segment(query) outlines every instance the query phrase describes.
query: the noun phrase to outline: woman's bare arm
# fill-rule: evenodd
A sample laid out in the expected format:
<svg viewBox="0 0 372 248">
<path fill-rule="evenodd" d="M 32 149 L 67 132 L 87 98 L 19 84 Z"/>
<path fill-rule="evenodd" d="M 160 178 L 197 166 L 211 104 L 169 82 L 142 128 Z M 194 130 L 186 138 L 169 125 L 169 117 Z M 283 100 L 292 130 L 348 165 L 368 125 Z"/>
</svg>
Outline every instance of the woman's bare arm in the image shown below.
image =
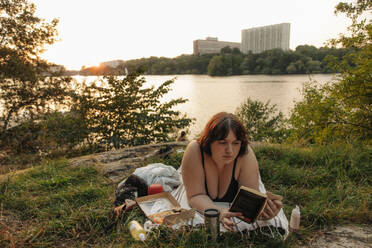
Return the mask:
<svg viewBox="0 0 372 248">
<path fill-rule="evenodd" d="M 182 175 L 183 181 L 186 191 L 188 201 L 191 207 L 203 214 L 205 209 L 212 208 L 219 209 L 221 213 L 220 218 L 225 227 L 229 230 L 233 231 L 233 227 L 236 224 L 229 218 L 236 216 L 240 216 L 242 213 L 234 213 L 230 212 L 226 209 L 218 207 L 210 198 L 206 193 L 205 186 L 205 177 L 199 145 L 196 141 L 192 141 L 187 147 L 184 153 L 182 161 Z"/>
<path fill-rule="evenodd" d="M 182 176 L 183 182 L 185 186 L 187 197 L 190 206 L 196 209 L 200 212 L 203 213 L 205 209 L 210 208 L 215 208 L 217 207 L 206 193 L 205 186 L 205 177 L 199 145 L 196 141 L 191 141 L 187 147 L 184 153 L 182 161 Z"/>
<path fill-rule="evenodd" d="M 240 166 L 239 181 L 238 179 L 239 185 L 245 186 L 259 190 L 259 174 L 258 163 L 256 157 L 252 148 L 248 146 L 249 152 L 240 159 L 241 167 Z M 260 218 L 266 220 L 272 218 L 276 216 L 282 207 L 282 203 L 280 200 L 276 200 L 268 199 L 266 206 Z"/>
<path fill-rule="evenodd" d="M 248 146 L 248 153 L 240 157 L 238 161 L 240 166 L 240 169 L 238 178 L 239 186 L 244 186 L 259 190 L 259 186 L 258 188 L 259 182 L 259 172 L 258 163 L 255 155 L 254 152 L 250 146 Z"/>
</svg>

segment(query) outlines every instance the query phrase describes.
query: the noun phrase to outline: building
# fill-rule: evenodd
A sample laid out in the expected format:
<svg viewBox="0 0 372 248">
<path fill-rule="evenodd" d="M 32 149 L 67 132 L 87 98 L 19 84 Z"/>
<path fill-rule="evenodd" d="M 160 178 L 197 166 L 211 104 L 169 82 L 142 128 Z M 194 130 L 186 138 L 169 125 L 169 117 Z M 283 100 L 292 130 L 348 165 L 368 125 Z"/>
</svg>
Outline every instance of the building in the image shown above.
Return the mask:
<svg viewBox="0 0 372 248">
<path fill-rule="evenodd" d="M 241 49 L 241 43 L 235 42 L 218 41 L 218 39 L 214 37 L 208 37 L 204 40 L 194 40 L 193 43 L 193 53 L 194 55 L 198 55 L 216 53 L 220 53 L 220 50 L 228 45 L 231 49 L 236 48 Z"/>
<path fill-rule="evenodd" d="M 248 53 L 250 50 L 254 53 L 260 53 L 264 51 L 277 48 L 281 48 L 283 50 L 289 50 L 290 34 L 290 23 L 283 23 L 279 24 L 271 25 L 268 26 L 258 27 L 247 29 L 242 30 L 241 39 L 241 51 L 244 53 Z"/>
</svg>

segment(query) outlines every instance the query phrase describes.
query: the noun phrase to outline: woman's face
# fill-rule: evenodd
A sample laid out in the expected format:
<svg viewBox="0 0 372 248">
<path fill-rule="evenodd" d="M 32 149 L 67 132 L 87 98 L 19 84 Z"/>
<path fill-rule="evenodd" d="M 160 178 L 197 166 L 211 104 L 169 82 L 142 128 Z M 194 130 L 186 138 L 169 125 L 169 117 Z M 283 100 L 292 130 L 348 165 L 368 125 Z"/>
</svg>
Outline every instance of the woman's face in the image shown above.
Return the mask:
<svg viewBox="0 0 372 248">
<path fill-rule="evenodd" d="M 237 140 L 236 136 L 232 130 L 230 130 L 228 135 L 225 139 L 219 140 L 217 140 L 211 143 L 211 149 L 212 159 L 218 164 L 225 164 L 229 163 L 234 160 L 237 156 L 240 150 L 241 145 L 241 141 Z"/>
</svg>

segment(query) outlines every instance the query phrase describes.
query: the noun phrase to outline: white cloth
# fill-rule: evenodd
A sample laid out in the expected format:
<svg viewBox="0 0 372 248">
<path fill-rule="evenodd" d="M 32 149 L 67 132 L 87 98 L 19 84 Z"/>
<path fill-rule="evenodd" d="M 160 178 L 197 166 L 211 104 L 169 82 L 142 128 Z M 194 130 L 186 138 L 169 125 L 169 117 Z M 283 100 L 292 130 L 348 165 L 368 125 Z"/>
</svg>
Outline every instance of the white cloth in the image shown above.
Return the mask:
<svg viewBox="0 0 372 248">
<path fill-rule="evenodd" d="M 160 184 L 163 186 L 163 190 L 167 192 L 169 192 L 181 184 L 180 178 L 180 174 L 179 173 L 174 167 L 162 164 L 163 163 L 154 163 L 148 165 L 144 167 L 137 168 L 134 172 L 135 175 L 143 179 L 144 179 L 147 184 L 147 185 L 156 184 Z"/>
</svg>

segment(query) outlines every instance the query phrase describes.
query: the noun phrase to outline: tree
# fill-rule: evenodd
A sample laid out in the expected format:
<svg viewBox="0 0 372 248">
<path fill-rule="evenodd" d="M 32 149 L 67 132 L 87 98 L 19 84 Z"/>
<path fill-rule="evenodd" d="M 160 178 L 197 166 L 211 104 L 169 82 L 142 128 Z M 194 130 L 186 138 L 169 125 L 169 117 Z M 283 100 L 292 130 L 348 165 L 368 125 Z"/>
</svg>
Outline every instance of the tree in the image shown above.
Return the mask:
<svg viewBox="0 0 372 248">
<path fill-rule="evenodd" d="M 2 112 L 1 115 L 2 127 L 0 132 L 3 136 L 9 125 L 10 121 L 19 121 L 19 119 L 31 118 L 35 115 L 48 110 L 48 106 L 51 102 L 62 101 L 65 99 L 67 86 L 71 79 L 69 78 L 47 78 L 41 76 L 41 72 L 47 69 L 47 62 L 39 58 L 44 49 L 44 45 L 53 43 L 56 39 L 57 32 L 56 27 L 58 20 L 54 19 L 49 23 L 35 16 L 35 5 L 30 3 L 26 0 L 0 0 L 0 95 Z"/>
<path fill-rule="evenodd" d="M 220 49 L 220 54 L 231 54 L 232 52 L 232 50 L 230 46 L 226 46 Z"/>
<path fill-rule="evenodd" d="M 251 52 L 253 51 L 249 51 L 247 55 L 245 57 L 241 65 L 241 69 L 244 75 L 245 74 L 249 74 L 254 72 L 254 68 L 256 67 L 256 56 Z"/>
<path fill-rule="evenodd" d="M 330 45 L 334 48 L 341 46 L 349 51 L 339 61 L 336 56 L 330 56 L 326 57 L 329 62 L 331 67 L 340 72 L 335 81 L 322 86 L 307 85 L 304 89 L 304 100 L 296 103 L 290 118 L 290 122 L 294 130 L 293 134 L 295 138 L 305 137 L 311 142 L 322 144 L 335 141 L 354 141 L 371 143 L 372 137 L 372 35 L 372 20 L 362 19 L 365 12 L 367 17 L 371 14 L 372 6 L 372 2 L 367 0 L 359 0 L 354 3 L 340 3 L 336 6 L 335 13 L 344 13 L 353 21 L 349 28 L 350 36 L 344 35 L 330 41 Z"/>
<path fill-rule="evenodd" d="M 93 85 L 89 87 L 83 87 L 80 102 L 75 111 L 84 114 L 91 134 L 96 141 L 105 146 L 105 149 L 116 148 L 146 144 L 153 142 L 164 142 L 170 140 L 169 134 L 186 127 L 190 124 L 192 120 L 183 115 L 178 111 L 171 109 L 179 104 L 186 102 L 186 100 L 181 98 L 171 100 L 167 102 L 161 103 L 160 99 L 169 91 L 173 80 L 168 80 L 155 89 L 154 87 L 144 88 L 145 79 L 139 76 L 139 73 L 131 73 L 124 78 L 120 79 L 114 76 L 105 77 L 100 83 L 101 86 Z"/>
<path fill-rule="evenodd" d="M 238 118 L 240 119 L 247 130 L 250 137 L 253 141 L 266 141 L 271 142 L 280 143 L 286 139 L 287 132 L 285 128 L 285 119 L 281 111 L 278 112 L 275 104 L 271 106 L 270 101 L 264 103 L 260 101 L 247 98 L 245 102 L 244 102 L 237 108 L 235 112 Z"/>
<path fill-rule="evenodd" d="M 337 102 L 336 99 L 329 97 L 330 85 L 322 86 L 317 85 L 316 81 L 311 81 L 303 86 L 302 91 L 303 100 L 295 103 L 295 106 L 292 111 L 289 121 L 293 129 L 291 133 L 290 141 L 301 141 L 301 143 L 321 144 L 330 143 L 337 140 L 337 137 L 346 137 L 347 133 L 342 128 L 337 128 L 332 124 L 334 121 L 334 114 L 341 111 Z"/>
<path fill-rule="evenodd" d="M 307 71 L 309 73 L 317 73 L 321 72 L 321 62 L 316 60 L 309 60 L 306 65 Z"/>
<path fill-rule="evenodd" d="M 316 58 L 318 51 L 318 50 L 315 46 L 305 45 L 299 45 L 301 46 L 297 46 L 295 50 L 296 53 L 299 53 L 305 56 L 309 57 L 313 59 L 317 59 Z"/>
<path fill-rule="evenodd" d="M 208 74 L 212 76 L 220 76 L 225 75 L 227 74 L 227 70 L 226 66 L 224 62 L 223 56 L 219 55 L 215 55 L 210 61 L 208 65 Z"/>
<path fill-rule="evenodd" d="M 232 56 L 231 54 L 232 64 L 232 74 L 235 75 L 240 75 L 242 72 L 241 67 L 242 69 L 243 58 L 242 54 L 233 54 Z"/>
<path fill-rule="evenodd" d="M 232 54 L 234 55 L 238 55 L 242 54 L 239 48 L 235 47 L 232 49 Z"/>
<path fill-rule="evenodd" d="M 345 126 L 353 133 L 363 139 L 372 139 L 372 20 L 371 16 L 372 12 L 372 2 L 367 0 L 358 0 L 355 4 L 339 3 L 336 7 L 335 13 L 344 13 L 353 21 L 348 31 L 351 31 L 351 36 L 342 35 L 337 39 L 330 40 L 331 45 L 339 45 L 350 50 L 343 58 L 342 61 L 334 65 L 340 73 L 337 82 L 332 90 L 331 96 L 338 99 L 338 103 L 342 108 L 343 112 L 337 114 L 335 120 L 338 125 Z M 369 20 L 361 19 L 362 14 L 366 12 L 369 16 Z"/>
</svg>

